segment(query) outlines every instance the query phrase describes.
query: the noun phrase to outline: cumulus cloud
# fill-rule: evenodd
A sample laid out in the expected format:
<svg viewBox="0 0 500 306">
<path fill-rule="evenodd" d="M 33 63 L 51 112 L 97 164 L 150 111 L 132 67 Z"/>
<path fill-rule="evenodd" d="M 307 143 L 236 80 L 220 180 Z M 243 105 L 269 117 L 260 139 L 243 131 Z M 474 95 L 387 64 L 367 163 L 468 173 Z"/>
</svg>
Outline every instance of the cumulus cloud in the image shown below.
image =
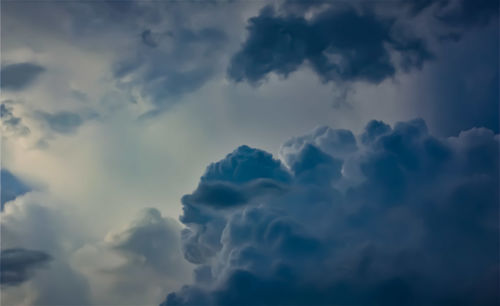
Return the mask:
<svg viewBox="0 0 500 306">
<path fill-rule="evenodd" d="M 471 304 L 494 305 L 498 303 L 498 267 L 499 136 L 487 129 L 479 128 L 464 131 L 456 137 L 438 138 L 430 134 L 423 119 L 391 125 L 378 121 L 370 122 L 362 134 L 355 136 L 348 130 L 336 130 L 326 127 L 318 128 L 310 134 L 287 141 L 281 151 L 282 163 L 263 151 L 246 147 L 239 148 L 222 160 L 209 166 L 195 191 L 183 198 L 184 213 L 180 220 L 187 226 L 183 233 L 185 258 L 197 265 L 194 283 L 168 295 L 163 305 L 349 305 L 372 304 L 394 305 L 409 304 Z M 208 184 L 224 184 L 239 193 L 248 185 L 267 179 L 264 187 L 254 189 L 238 201 L 225 189 L 215 189 L 208 193 L 204 191 Z M 268 184 L 280 185 L 280 192 L 269 193 Z"/>
<path fill-rule="evenodd" d="M 37 64 L 28 62 L 10 64 L 2 67 L 0 71 L 1 75 L 1 88 L 5 90 L 11 90 L 15 91 L 24 89 L 33 83 L 40 74 L 45 71 L 45 68 Z"/>
<path fill-rule="evenodd" d="M 0 284 L 8 286 L 14 286 L 22 283 L 29 279 L 34 269 L 36 269 L 48 263 L 51 259 L 50 255 L 41 251 L 21 249 L 7 249 L 1 251 L 0 258 Z"/>
<path fill-rule="evenodd" d="M 229 78 L 237 82 L 247 81 L 253 84 L 259 84 L 271 71 L 285 78 L 306 63 L 313 69 L 323 82 L 336 81 L 365 81 L 371 83 L 378 83 L 395 75 L 397 67 L 391 59 L 391 52 L 397 52 L 402 58 L 405 69 L 422 66 L 423 62 L 432 57 L 423 40 L 410 35 L 398 36 L 393 34 L 398 30 L 394 18 L 379 16 L 369 10 L 361 12 L 350 6 L 336 3 L 322 10 L 309 19 L 302 15 L 285 13 L 280 15 L 270 6 L 265 7 L 257 17 L 250 18 L 248 22 L 248 36 L 241 49 L 232 58 L 228 72 Z"/>
</svg>

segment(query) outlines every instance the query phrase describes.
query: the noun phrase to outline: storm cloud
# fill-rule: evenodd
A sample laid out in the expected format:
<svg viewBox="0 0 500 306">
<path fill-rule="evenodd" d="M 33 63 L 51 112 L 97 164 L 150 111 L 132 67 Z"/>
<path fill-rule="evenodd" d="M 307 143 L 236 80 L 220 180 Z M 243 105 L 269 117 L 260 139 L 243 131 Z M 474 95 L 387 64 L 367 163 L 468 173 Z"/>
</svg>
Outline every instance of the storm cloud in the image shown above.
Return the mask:
<svg viewBox="0 0 500 306">
<path fill-rule="evenodd" d="M 355 136 L 349 131 L 321 127 L 307 135 L 290 139 L 282 146 L 281 155 L 284 164 L 264 151 L 247 147 L 238 148 L 224 159 L 208 167 L 196 191 L 183 199 L 184 213 L 180 220 L 187 226 L 183 234 L 185 258 L 199 266 L 195 271 L 195 283 L 169 295 L 163 305 L 349 305 L 372 304 L 394 305 L 409 304 L 471 304 L 494 305 L 499 302 L 498 285 L 498 154 L 499 136 L 487 129 L 477 128 L 462 132 L 458 137 L 438 138 L 430 134 L 423 120 L 419 119 L 391 126 L 379 121 L 370 122 L 362 134 Z M 241 188 L 264 178 L 282 186 L 280 193 L 268 193 L 264 187 L 246 195 L 245 201 L 232 201 L 226 190 L 217 189 L 210 193 L 200 193 L 206 184 L 224 183 Z M 198 201 L 186 201 L 195 196 Z M 213 203 L 218 198 L 220 205 Z M 220 198 L 214 195 L 220 191 Z"/>
<path fill-rule="evenodd" d="M 365 81 L 371 83 L 378 83 L 395 75 L 397 68 L 391 57 L 391 52 L 396 52 L 401 56 L 404 68 L 422 67 L 423 62 L 433 57 L 422 39 L 408 35 L 400 38 L 392 34 L 399 29 L 395 29 L 395 19 L 379 16 L 370 11 L 360 12 L 351 7 L 341 3 L 319 12 L 309 19 L 301 15 L 291 14 L 278 14 L 272 6 L 264 7 L 258 16 L 250 18 L 248 22 L 248 36 L 241 49 L 232 58 L 228 72 L 229 78 L 237 82 L 247 81 L 252 84 L 259 84 L 271 71 L 285 78 L 298 69 L 305 63 L 313 69 L 323 82 L 336 81 Z"/>
</svg>

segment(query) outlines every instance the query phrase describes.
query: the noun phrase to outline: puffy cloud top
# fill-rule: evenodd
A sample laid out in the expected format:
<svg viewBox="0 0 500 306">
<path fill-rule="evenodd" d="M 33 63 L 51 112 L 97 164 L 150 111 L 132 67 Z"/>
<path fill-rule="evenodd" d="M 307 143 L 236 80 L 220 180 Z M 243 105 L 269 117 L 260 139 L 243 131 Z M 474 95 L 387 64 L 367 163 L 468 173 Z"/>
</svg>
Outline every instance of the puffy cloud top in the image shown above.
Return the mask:
<svg viewBox="0 0 500 306">
<path fill-rule="evenodd" d="M 183 199 L 184 215 L 180 218 L 188 227 L 183 233 L 185 258 L 198 265 L 195 274 L 195 283 L 169 295 L 163 305 L 349 305 L 372 304 L 394 305 L 409 304 L 475 304 L 494 305 L 499 302 L 498 285 L 498 268 L 499 136 L 485 128 L 476 128 L 462 132 L 458 137 L 438 138 L 430 134 L 423 120 L 418 119 L 390 126 L 380 121 L 370 121 L 363 133 L 355 137 L 350 131 L 320 128 L 305 136 L 291 139 L 283 145 L 281 154 L 290 171 L 285 171 L 282 164 L 268 153 L 247 147 L 240 147 L 221 161 L 209 166 L 196 191 Z M 224 184 L 206 193 L 207 184 Z M 279 187 L 279 192 L 268 192 L 271 184 Z M 243 197 L 238 199 L 229 189 Z M 258 185 L 265 178 L 266 184 Z"/>
</svg>

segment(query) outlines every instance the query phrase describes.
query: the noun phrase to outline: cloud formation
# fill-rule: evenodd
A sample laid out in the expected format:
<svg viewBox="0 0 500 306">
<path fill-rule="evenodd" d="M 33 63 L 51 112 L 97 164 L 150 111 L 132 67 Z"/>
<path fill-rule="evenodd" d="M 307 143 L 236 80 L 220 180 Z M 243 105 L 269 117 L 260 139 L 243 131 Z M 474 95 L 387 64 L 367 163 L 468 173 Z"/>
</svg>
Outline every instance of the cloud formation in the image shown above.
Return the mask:
<svg viewBox="0 0 500 306">
<path fill-rule="evenodd" d="M 10 64 L 2 67 L 0 71 L 1 75 L 1 88 L 5 90 L 11 90 L 16 91 L 21 90 L 31 85 L 40 74 L 45 71 L 45 68 L 37 64 L 28 62 Z"/>
<path fill-rule="evenodd" d="M 109 245 L 116 251 L 128 257 L 132 266 L 143 266 L 151 269 L 156 272 L 163 274 L 172 279 L 181 278 L 185 278 L 185 271 L 189 270 L 188 265 L 182 255 L 181 249 L 180 224 L 176 220 L 166 217 L 162 217 L 161 213 L 155 208 L 144 209 L 128 229 L 113 235 L 109 238 Z"/>
<path fill-rule="evenodd" d="M 44 252 L 33 250 L 22 249 L 10 249 L 2 250 L 0 256 L 0 285 L 13 286 L 18 285 L 28 280 L 31 276 L 35 269 L 42 267 L 51 260 L 51 256 Z"/>
<path fill-rule="evenodd" d="M 51 130 L 58 133 L 65 134 L 71 134 L 77 131 L 78 128 L 83 124 L 84 120 L 79 114 L 71 112 L 65 111 L 54 113 L 40 112 L 38 113 L 42 119 L 46 122 Z"/>
<path fill-rule="evenodd" d="M 182 96 L 201 88 L 219 69 L 218 60 L 220 55 L 215 51 L 222 47 L 227 40 L 225 32 L 221 29 L 211 26 L 195 27 L 184 22 L 168 23 L 146 19 L 148 14 L 153 14 L 152 8 L 144 7 L 144 15 L 136 17 L 140 24 L 145 24 L 143 29 L 137 35 L 137 44 L 132 51 L 117 59 L 113 66 L 113 74 L 119 87 L 128 91 L 138 100 L 144 100 L 152 105 L 152 110 L 147 116 L 153 115 L 172 106 Z M 174 14 L 186 14 L 183 7 L 161 5 L 153 10 L 165 10 L 165 14 L 172 15 L 173 21 L 179 17 Z"/>
<path fill-rule="evenodd" d="M 74 226 L 77 222 L 64 212 L 63 208 L 53 197 L 41 192 L 32 191 L 10 202 L 5 207 L 1 214 L 1 233 L 2 261 L 4 252 L 13 255 L 8 262 L 2 264 L 2 269 L 5 264 L 12 275 L 11 283 L 15 283 L 14 277 L 18 276 L 24 282 L 18 282 L 16 286 L 9 286 L 2 290 L 2 303 L 13 305 L 25 304 L 36 305 L 91 305 L 89 286 L 86 279 L 70 265 L 70 255 L 81 242 L 82 233 L 78 232 Z M 50 265 L 34 274 L 29 271 L 47 262 L 50 257 Z M 26 275 L 21 267 L 16 267 L 15 262 L 19 259 L 21 263 L 26 261 Z M 22 292 L 18 296 L 16 292 Z M 14 275 L 17 270 L 18 274 Z"/>
<path fill-rule="evenodd" d="M 425 122 L 421 119 L 398 123 L 393 127 L 379 121 L 370 122 L 363 133 L 355 137 L 350 131 L 322 127 L 305 136 L 291 139 L 282 146 L 281 153 L 283 164 L 264 151 L 241 146 L 221 161 L 209 166 L 195 191 L 183 198 L 184 215 L 180 219 L 187 227 L 183 234 L 185 258 L 197 265 L 194 283 L 168 295 L 163 305 L 349 305 L 372 304 L 394 305 L 409 304 L 471 304 L 494 305 L 498 303 L 498 267 L 499 136 L 487 129 L 477 128 L 462 132 L 458 137 L 438 138 L 429 134 Z M 265 179 L 267 183 L 247 193 L 241 191 Z M 224 184 L 226 189 L 218 188 L 205 192 L 215 184 Z M 280 186 L 279 192 L 269 192 L 269 185 Z"/>
<path fill-rule="evenodd" d="M 378 16 L 369 10 L 361 12 L 352 7 L 340 4 L 331 6 L 317 13 L 309 19 L 302 15 L 290 14 L 278 14 L 272 6 L 265 7 L 257 17 L 250 18 L 248 22 L 248 37 L 241 49 L 232 58 L 228 72 L 229 78 L 237 82 L 247 81 L 252 84 L 259 84 L 271 71 L 285 78 L 306 63 L 313 69 L 323 82 L 336 81 L 365 81 L 371 83 L 378 83 L 396 74 L 397 67 L 391 58 L 391 52 L 397 52 L 402 59 L 402 66 L 406 69 L 422 66 L 423 62 L 433 58 L 423 40 L 409 35 L 403 36 L 393 35 L 398 30 L 394 18 Z"/>
<path fill-rule="evenodd" d="M 8 133 L 12 133 L 16 135 L 25 136 L 30 134 L 30 130 L 25 124 L 24 126 L 23 120 L 19 117 L 15 116 L 13 112 L 12 101 L 8 100 L 0 104 L 0 117 L 4 131 Z"/>
<path fill-rule="evenodd" d="M 1 169 L 0 188 L 0 196 L 1 210 L 3 210 L 5 203 L 13 200 L 19 196 L 31 191 L 31 188 L 18 178 L 12 174 L 9 170 Z"/>
</svg>

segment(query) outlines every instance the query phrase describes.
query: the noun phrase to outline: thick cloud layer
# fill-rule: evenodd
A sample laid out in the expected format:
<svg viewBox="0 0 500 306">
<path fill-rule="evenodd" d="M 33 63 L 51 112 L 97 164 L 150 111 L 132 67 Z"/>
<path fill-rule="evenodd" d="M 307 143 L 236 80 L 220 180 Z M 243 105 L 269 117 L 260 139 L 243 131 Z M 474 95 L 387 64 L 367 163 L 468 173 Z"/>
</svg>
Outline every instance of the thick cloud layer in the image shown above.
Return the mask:
<svg viewBox="0 0 500 306">
<path fill-rule="evenodd" d="M 180 220 L 188 227 L 183 234 L 185 258 L 198 265 L 195 274 L 195 283 L 169 295 L 163 305 L 333 305 L 470 304 L 498 305 L 498 266 L 499 136 L 487 129 L 477 128 L 462 132 L 459 136 L 441 139 L 430 135 L 424 121 L 419 119 L 390 126 L 380 121 L 371 121 L 357 138 L 349 130 L 334 130 L 327 127 L 319 128 L 309 135 L 291 139 L 282 146 L 281 155 L 285 165 L 266 152 L 244 146 L 237 149 L 223 160 L 208 167 L 196 190 L 183 198 L 184 213 Z"/>
<path fill-rule="evenodd" d="M 351 7 L 335 2 L 332 6 L 318 13 L 309 19 L 301 15 L 290 14 L 280 15 L 270 6 L 263 8 L 259 16 L 249 19 L 248 36 L 241 49 L 232 59 L 228 72 L 230 78 L 236 82 L 247 81 L 253 84 L 258 84 L 271 72 L 286 77 L 307 62 L 323 82 L 334 81 L 355 81 L 360 80 L 378 84 L 385 79 L 393 76 L 396 72 L 396 66 L 390 56 L 393 51 L 399 54 L 404 68 L 421 67 L 424 62 L 432 57 L 423 40 L 408 35 L 393 35 L 402 29 L 396 29 L 395 19 L 378 16 L 369 11 L 360 12 Z"/>
<path fill-rule="evenodd" d="M 49 262 L 52 258 L 48 254 L 40 251 L 21 249 L 8 249 L 6 250 L 2 250 L 0 255 L 0 284 L 10 286 L 18 285 L 28 280 L 33 272 L 33 270 L 42 266 Z"/>
</svg>

